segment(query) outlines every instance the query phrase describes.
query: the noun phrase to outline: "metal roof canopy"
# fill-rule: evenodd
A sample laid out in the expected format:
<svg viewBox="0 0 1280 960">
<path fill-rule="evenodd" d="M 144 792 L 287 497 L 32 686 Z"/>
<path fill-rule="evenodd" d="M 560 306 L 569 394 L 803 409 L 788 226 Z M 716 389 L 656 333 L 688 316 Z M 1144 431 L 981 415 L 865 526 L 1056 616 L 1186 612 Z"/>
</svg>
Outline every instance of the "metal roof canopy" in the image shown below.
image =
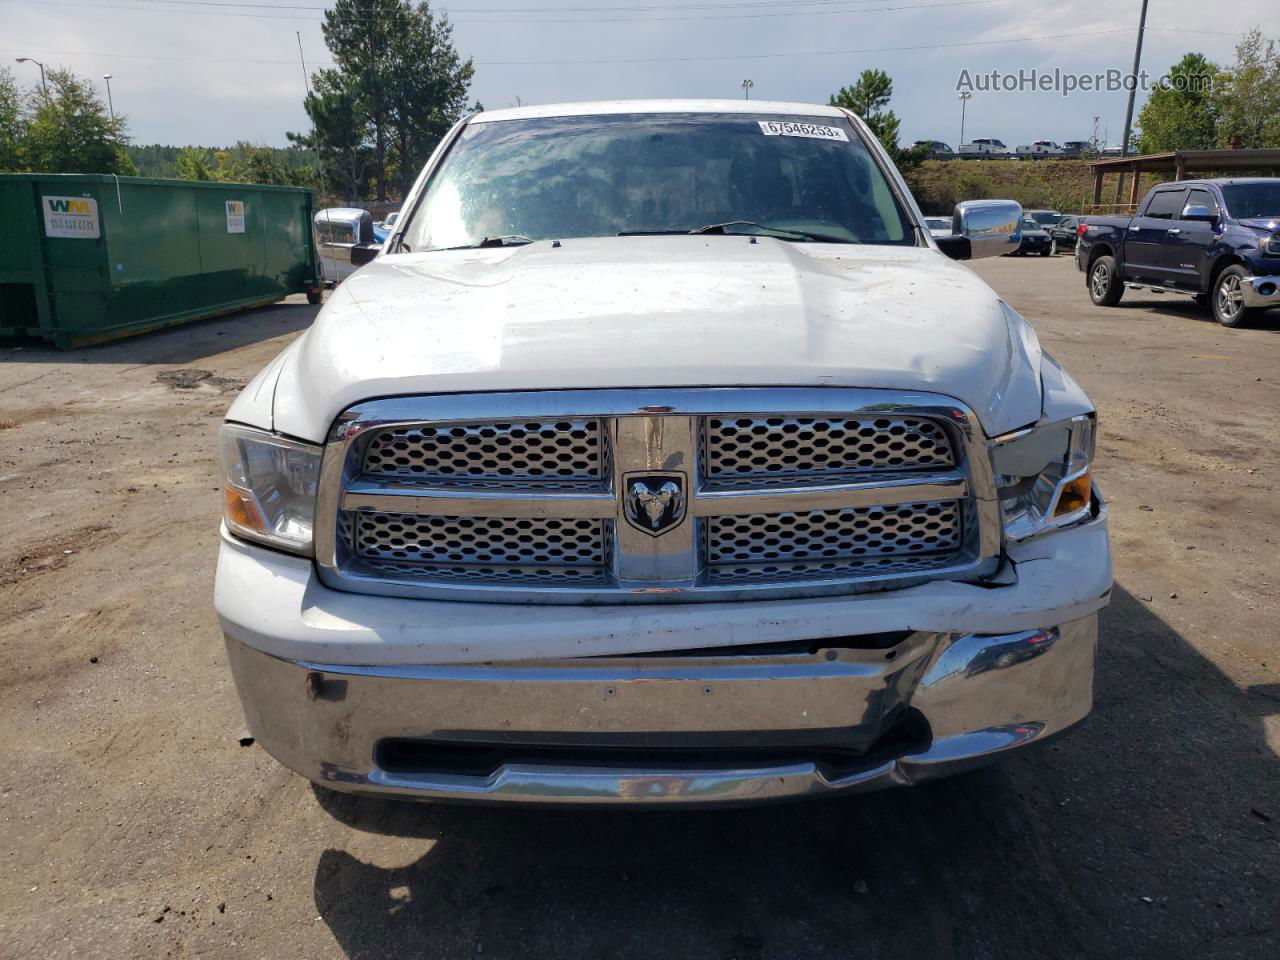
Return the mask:
<svg viewBox="0 0 1280 960">
<path fill-rule="evenodd" d="M 1125 174 L 1133 174 L 1128 203 L 1133 207 L 1137 205 L 1140 177 L 1141 173 L 1173 172 L 1175 181 L 1184 180 L 1188 172 L 1215 172 L 1230 169 L 1266 170 L 1280 175 L 1280 149 L 1224 149 L 1220 150 L 1182 150 L 1130 157 L 1120 157 L 1095 160 L 1090 163 L 1094 178 L 1093 203 L 1095 207 L 1101 204 L 1103 178 L 1108 173 L 1120 173 L 1116 194 L 1116 204 L 1119 204 Z"/>
</svg>

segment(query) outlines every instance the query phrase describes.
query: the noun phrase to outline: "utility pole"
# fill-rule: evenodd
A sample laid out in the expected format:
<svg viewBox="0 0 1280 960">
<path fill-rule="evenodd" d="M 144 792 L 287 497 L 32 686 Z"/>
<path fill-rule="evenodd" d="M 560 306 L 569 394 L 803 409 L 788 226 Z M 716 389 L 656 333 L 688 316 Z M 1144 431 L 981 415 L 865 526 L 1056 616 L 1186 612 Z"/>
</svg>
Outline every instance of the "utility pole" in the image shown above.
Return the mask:
<svg viewBox="0 0 1280 960">
<path fill-rule="evenodd" d="M 45 75 L 45 66 L 42 62 L 26 57 L 19 57 L 15 62 L 24 63 L 30 62 L 38 65 L 41 73 L 41 82 L 43 93 L 47 100 L 48 96 L 47 85 Z"/>
<path fill-rule="evenodd" d="M 112 78 L 112 74 L 108 73 L 103 75 L 106 86 L 108 97 L 109 108 L 111 120 L 114 122 L 114 112 L 110 81 Z"/>
<path fill-rule="evenodd" d="M 972 96 L 972 92 L 968 91 L 962 91 L 957 95 L 962 104 L 962 118 L 960 134 L 960 144 L 965 143 L 965 118 L 967 102 Z"/>
<path fill-rule="evenodd" d="M 1148 5 L 1148 0 L 1142 0 L 1139 25 L 1136 39 L 1134 59 L 1131 79 L 1132 83 L 1128 96 L 1123 135 L 1121 146 L 1121 158 L 1127 158 L 1131 135 L 1132 119 L 1138 82 L 1138 78 Z M 1122 195 L 1125 177 L 1123 168 L 1119 175 L 1117 194 L 1117 200 Z"/>
<path fill-rule="evenodd" d="M 744 79 L 740 85 L 744 92 L 744 99 L 749 100 L 750 91 L 754 84 L 751 79 Z"/>
</svg>

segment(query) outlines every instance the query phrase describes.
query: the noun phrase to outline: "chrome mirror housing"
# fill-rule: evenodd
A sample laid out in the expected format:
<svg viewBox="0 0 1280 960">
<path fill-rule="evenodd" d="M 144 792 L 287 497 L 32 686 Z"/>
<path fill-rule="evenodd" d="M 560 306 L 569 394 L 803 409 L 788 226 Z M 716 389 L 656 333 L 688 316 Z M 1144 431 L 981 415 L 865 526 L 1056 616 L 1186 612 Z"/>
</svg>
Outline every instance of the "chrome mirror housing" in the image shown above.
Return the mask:
<svg viewBox="0 0 1280 960">
<path fill-rule="evenodd" d="M 955 207 L 953 215 L 953 240 L 958 238 L 962 243 L 940 244 L 946 254 L 954 259 L 969 260 L 1001 255 L 1018 249 L 1021 242 L 1022 207 L 1017 202 L 1008 200 L 976 200 L 962 202 Z"/>
<path fill-rule="evenodd" d="M 1181 216 L 1183 220 L 1212 222 L 1217 219 L 1216 214 L 1208 207 L 1204 205 L 1195 203 L 1189 203 L 1183 209 Z"/>
</svg>

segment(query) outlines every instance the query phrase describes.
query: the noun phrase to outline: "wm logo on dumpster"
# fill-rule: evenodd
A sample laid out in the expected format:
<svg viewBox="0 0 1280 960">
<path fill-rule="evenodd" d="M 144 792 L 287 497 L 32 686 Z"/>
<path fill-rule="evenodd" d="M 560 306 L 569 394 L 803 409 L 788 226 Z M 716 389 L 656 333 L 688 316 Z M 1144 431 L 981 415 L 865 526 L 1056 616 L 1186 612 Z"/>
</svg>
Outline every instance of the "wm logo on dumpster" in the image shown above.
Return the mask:
<svg viewBox="0 0 1280 960">
<path fill-rule="evenodd" d="M 97 239 L 100 235 L 100 226 L 97 202 L 93 197 L 70 197 L 44 196 L 42 202 L 46 237 L 53 238 Z"/>
<path fill-rule="evenodd" d="M 94 213 L 92 202 L 86 199 L 70 198 L 46 197 L 45 201 L 51 213 L 58 213 L 89 216 Z"/>
</svg>

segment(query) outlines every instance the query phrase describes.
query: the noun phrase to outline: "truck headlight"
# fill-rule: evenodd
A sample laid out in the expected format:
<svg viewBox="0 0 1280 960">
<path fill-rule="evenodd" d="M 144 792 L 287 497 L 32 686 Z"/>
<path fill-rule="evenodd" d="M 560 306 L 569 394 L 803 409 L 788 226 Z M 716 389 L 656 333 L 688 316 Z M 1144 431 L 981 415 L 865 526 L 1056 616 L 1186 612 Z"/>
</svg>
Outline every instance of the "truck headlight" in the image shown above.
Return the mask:
<svg viewBox="0 0 1280 960">
<path fill-rule="evenodd" d="M 1014 540 L 1022 540 L 1087 519 L 1090 515 L 1093 495 L 1090 468 L 1095 446 L 1096 414 L 1090 413 L 1036 427 L 994 440 L 992 444 L 992 459 L 1007 537 Z"/>
<path fill-rule="evenodd" d="M 322 448 L 228 422 L 222 426 L 220 446 L 225 523 L 230 531 L 239 536 L 297 553 L 311 553 L 316 494 Z"/>
<path fill-rule="evenodd" d="M 1263 254 L 1267 256 L 1280 257 L 1280 234 L 1272 236 L 1259 238 L 1259 245 Z"/>
</svg>

